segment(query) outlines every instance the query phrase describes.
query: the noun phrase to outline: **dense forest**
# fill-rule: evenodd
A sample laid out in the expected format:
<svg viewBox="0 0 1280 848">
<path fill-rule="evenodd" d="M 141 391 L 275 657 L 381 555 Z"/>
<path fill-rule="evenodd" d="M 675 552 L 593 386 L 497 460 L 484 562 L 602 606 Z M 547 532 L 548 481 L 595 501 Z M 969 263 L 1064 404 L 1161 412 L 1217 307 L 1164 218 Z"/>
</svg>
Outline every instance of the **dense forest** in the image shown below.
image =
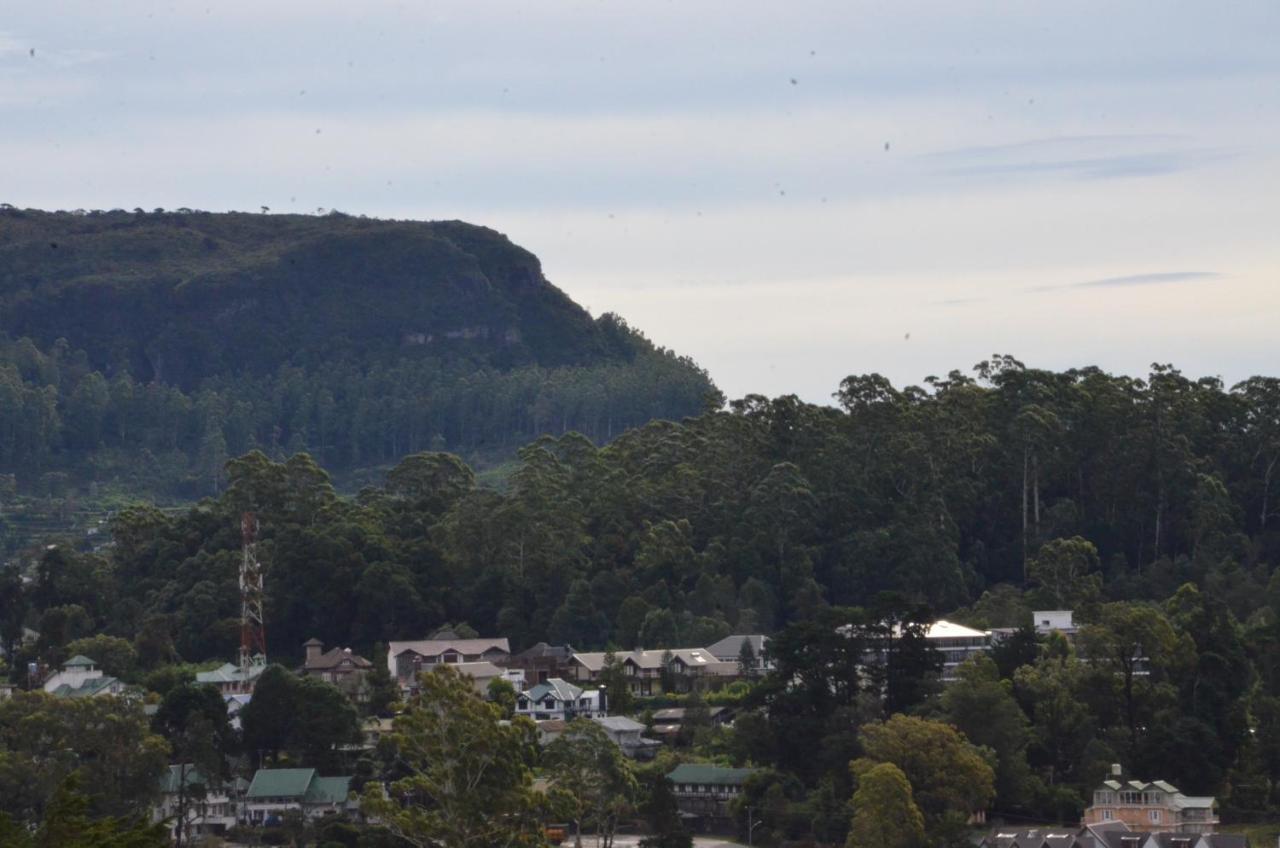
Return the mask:
<svg viewBox="0 0 1280 848">
<path fill-rule="evenodd" d="M 830 827 L 848 826 L 849 762 L 865 748 L 857 729 L 897 711 L 944 717 L 990 751 L 998 813 L 1068 821 L 1110 761 L 1193 792 L 1218 793 L 1234 816 L 1255 816 L 1280 806 L 1280 595 L 1275 469 L 1280 457 L 1280 380 L 1258 377 L 1231 388 L 1157 365 L 1145 380 L 1085 369 L 1053 373 L 1001 356 L 919 387 L 896 388 L 876 374 L 846 378 L 830 407 L 752 396 L 677 423 L 653 421 L 600 446 L 575 432 L 526 445 L 505 490 L 481 486 L 467 464 L 445 452 L 416 452 L 353 498 L 337 495 L 326 472 L 306 453 L 278 462 L 256 451 L 228 462 L 226 490 L 177 516 L 143 505 L 121 511 L 111 522 L 113 545 L 96 553 L 60 546 L 42 553 L 25 588 L 12 568 L 3 582 L 6 642 L 14 643 L 23 623 L 41 632 L 26 654 L 56 663 L 79 638 L 128 639 L 137 676 L 173 662 L 231 658 L 236 647 L 238 515 L 250 508 L 260 515 L 271 653 L 278 659 L 295 659 L 309 636 L 369 652 L 385 640 L 421 636 L 447 621 L 511 639 L 515 650 L 543 638 L 584 648 L 703 645 L 731 632 L 772 632 L 779 673 L 752 690 L 758 725 L 746 716 L 714 756 L 776 768 L 774 825 L 782 833 L 831 801 Z M 942 614 L 974 625 L 1022 629 L 945 692 L 930 684 L 927 660 L 883 693 L 868 690 L 836 627 L 892 619 L 918 623 Z M 1073 608 L 1083 628 L 1077 643 L 1038 642 L 1029 631 L 1031 609 Z"/>
<path fill-rule="evenodd" d="M 615 315 L 594 318 L 544 279 L 537 258 L 491 230 L 458 222 L 378 221 L 332 213 L 324 217 L 173 212 L 50 213 L 0 207 L 0 469 L 14 477 L 0 484 L 0 511 L 9 492 L 63 498 L 87 487 L 188 500 L 220 491 L 226 459 L 256 448 L 277 459 L 307 450 L 334 473 L 355 475 L 421 450 L 451 450 L 486 465 L 508 459 L 518 446 L 544 433 L 583 432 L 598 443 L 654 418 L 680 418 L 721 402 L 708 376 L 690 360 L 655 346 Z"/>
</svg>

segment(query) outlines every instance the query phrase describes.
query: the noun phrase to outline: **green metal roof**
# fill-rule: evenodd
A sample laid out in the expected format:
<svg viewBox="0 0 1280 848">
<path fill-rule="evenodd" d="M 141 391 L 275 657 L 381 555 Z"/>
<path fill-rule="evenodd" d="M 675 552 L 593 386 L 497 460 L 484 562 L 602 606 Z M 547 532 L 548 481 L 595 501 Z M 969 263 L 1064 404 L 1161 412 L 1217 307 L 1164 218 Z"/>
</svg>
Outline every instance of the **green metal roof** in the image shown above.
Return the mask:
<svg viewBox="0 0 1280 848">
<path fill-rule="evenodd" d="M 161 793 L 177 793 L 181 778 L 181 774 L 184 766 L 176 764 L 169 766 L 161 778 Z M 191 764 L 186 764 L 185 769 L 185 782 L 188 787 L 206 784 L 206 780 L 199 770 Z"/>
<path fill-rule="evenodd" d="M 64 667 L 68 668 L 73 667 L 88 667 L 96 665 L 95 661 L 82 655 L 76 655 L 64 663 Z"/>
<path fill-rule="evenodd" d="M 677 784 L 722 785 L 742 785 L 755 770 L 748 768 L 732 768 L 701 764 L 681 764 L 667 775 L 668 779 Z"/>
<path fill-rule="evenodd" d="M 255 774 L 247 792 L 246 798 L 286 797 L 302 799 L 306 794 L 316 774 L 314 769 L 294 768 L 296 769 L 259 769 Z"/>
<path fill-rule="evenodd" d="M 347 802 L 350 791 L 351 776 L 341 777 L 315 777 L 306 795 L 306 802 L 312 804 L 341 804 Z"/>
</svg>

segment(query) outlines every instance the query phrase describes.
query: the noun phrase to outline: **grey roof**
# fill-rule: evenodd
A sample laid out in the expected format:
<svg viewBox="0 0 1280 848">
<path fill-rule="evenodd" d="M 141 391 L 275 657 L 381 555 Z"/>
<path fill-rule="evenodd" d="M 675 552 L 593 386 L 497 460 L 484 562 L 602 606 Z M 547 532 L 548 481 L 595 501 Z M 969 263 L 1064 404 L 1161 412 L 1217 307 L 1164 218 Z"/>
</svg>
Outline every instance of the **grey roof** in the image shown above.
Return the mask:
<svg viewBox="0 0 1280 848">
<path fill-rule="evenodd" d="M 568 660 L 574 652 L 572 645 L 553 646 L 544 641 L 536 644 L 514 656 L 513 659 L 517 661 L 524 661 L 548 658 Z"/>
<path fill-rule="evenodd" d="M 605 716 L 592 719 L 604 728 L 616 732 L 644 731 L 645 725 L 630 718 L 623 716 Z"/>
<path fill-rule="evenodd" d="M 348 648 L 335 647 L 326 652 L 322 653 L 316 657 L 304 660 L 304 670 L 325 670 L 341 666 L 345 661 L 349 661 L 352 666 L 359 669 L 367 669 L 372 668 L 372 663 L 362 656 L 355 654 Z"/>
<path fill-rule="evenodd" d="M 719 659 L 736 661 L 741 652 L 743 643 L 749 640 L 757 658 L 762 656 L 769 637 L 758 634 L 752 635 L 730 635 L 708 646 L 708 650 Z"/>
<path fill-rule="evenodd" d="M 262 664 L 254 664 L 250 666 L 246 675 L 239 666 L 231 663 L 226 663 L 217 669 L 206 672 L 197 672 L 196 677 L 197 683 L 207 683 L 212 684 L 238 682 L 243 682 L 256 679 L 265 670 L 266 666 Z"/>
<path fill-rule="evenodd" d="M 523 693 L 530 701 L 539 702 L 550 695 L 558 701 L 567 702 L 575 701 L 580 698 L 584 690 L 559 678 L 551 678 L 546 681 L 538 684 Z"/>
<path fill-rule="evenodd" d="M 393 641 L 389 643 L 389 652 L 392 657 L 411 652 L 424 657 L 437 657 L 450 649 L 464 655 L 481 655 L 493 649 L 510 654 L 509 640 L 505 638 L 479 638 L 475 639 L 433 638 L 434 639 L 407 641 Z"/>
</svg>

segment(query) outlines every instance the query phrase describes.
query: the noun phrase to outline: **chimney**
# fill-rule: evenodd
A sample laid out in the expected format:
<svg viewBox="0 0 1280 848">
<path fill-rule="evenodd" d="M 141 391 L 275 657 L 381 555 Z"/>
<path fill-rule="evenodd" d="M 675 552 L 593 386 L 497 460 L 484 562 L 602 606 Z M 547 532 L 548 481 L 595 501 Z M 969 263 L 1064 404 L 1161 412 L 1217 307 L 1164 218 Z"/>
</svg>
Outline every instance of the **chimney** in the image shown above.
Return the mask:
<svg viewBox="0 0 1280 848">
<path fill-rule="evenodd" d="M 323 642 L 313 637 L 303 644 L 305 655 L 305 663 L 309 665 L 323 653 Z"/>
<path fill-rule="evenodd" d="M 1117 779 L 1122 778 L 1123 772 L 1121 764 L 1117 763 L 1113 763 L 1111 766 L 1111 774 L 1113 778 Z"/>
</svg>

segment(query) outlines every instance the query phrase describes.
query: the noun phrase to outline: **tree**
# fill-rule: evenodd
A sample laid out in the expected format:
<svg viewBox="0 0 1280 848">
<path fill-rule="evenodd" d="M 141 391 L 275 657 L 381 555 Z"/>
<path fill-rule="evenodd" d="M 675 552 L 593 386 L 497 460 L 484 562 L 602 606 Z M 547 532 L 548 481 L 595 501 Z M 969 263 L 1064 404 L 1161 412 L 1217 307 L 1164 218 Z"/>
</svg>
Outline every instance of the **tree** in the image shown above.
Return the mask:
<svg viewBox="0 0 1280 848">
<path fill-rule="evenodd" d="M 571 722 L 565 732 L 549 745 L 544 754 L 543 763 L 556 788 L 565 791 L 572 800 L 573 820 L 577 825 L 577 844 L 581 846 L 581 831 L 584 824 L 590 826 L 601 838 L 603 848 L 610 848 L 619 822 L 634 806 L 639 787 L 629 763 L 619 748 L 596 722 L 579 719 Z"/>
<path fill-rule="evenodd" d="M 650 771 L 642 775 L 641 786 L 643 801 L 639 810 L 649 826 L 650 834 L 640 841 L 641 848 L 692 848 L 693 840 L 682 819 L 670 780 L 662 772 Z"/>
<path fill-rule="evenodd" d="M 912 789 L 905 774 L 895 765 L 887 762 L 870 767 L 858 777 L 858 788 L 853 797 L 854 811 L 846 848 L 919 848 L 925 844 L 924 819 L 912 796 Z"/>
<path fill-rule="evenodd" d="M 42 820 L 34 831 L 16 822 L 6 813 L 0 813 L 0 844 L 8 848 L 166 848 L 170 841 L 162 823 L 146 823 L 141 817 L 111 817 L 95 820 L 89 817 L 90 801 L 79 789 L 79 779 L 69 775 L 59 786 L 49 803 Z"/>
<path fill-rule="evenodd" d="M 984 809 L 994 796 L 994 772 L 979 750 L 972 745 L 954 728 L 944 723 L 895 714 L 886 721 L 866 724 L 860 732 L 864 755 L 852 763 L 853 773 L 859 778 L 880 763 L 892 763 L 905 774 L 912 788 L 915 801 L 924 817 L 926 830 L 931 840 L 944 838 L 966 822 L 971 814 Z"/>
<path fill-rule="evenodd" d="M 188 683 L 172 688 L 165 696 L 153 720 L 153 727 L 167 738 L 179 771 L 177 785 L 177 820 L 175 830 L 175 844 L 180 847 L 191 840 L 190 825 L 199 803 L 210 790 L 219 788 L 229 777 L 227 758 L 234 752 L 236 745 L 235 734 L 230 725 L 223 699 L 215 687 Z"/>
<path fill-rule="evenodd" d="M 1056 539 L 1043 545 L 1028 565 L 1028 573 L 1031 580 L 1037 584 L 1037 602 L 1057 610 L 1086 608 L 1097 602 L 1103 580 L 1098 573 L 1098 556 L 1096 547 L 1086 539 L 1076 536 L 1069 539 Z"/>
<path fill-rule="evenodd" d="M 1003 809 L 1016 809 L 1024 807 L 1031 801 L 1033 792 L 1032 779 L 1028 766 L 1026 752 L 1030 737 L 1027 718 L 1013 696 L 1011 683 L 999 677 L 994 661 L 981 653 L 972 657 L 959 667 L 956 680 L 946 687 L 940 701 L 948 719 L 973 744 L 991 749 L 995 754 L 996 798 Z"/>
<path fill-rule="evenodd" d="M 513 683 L 501 677 L 494 677 L 487 686 L 487 699 L 498 706 L 504 719 L 509 719 L 513 717 L 517 701 L 517 693 Z"/>
<path fill-rule="evenodd" d="M 758 673 L 756 653 L 752 645 L 750 637 L 743 639 L 737 660 L 740 676 L 749 680 L 754 678 Z"/>
<path fill-rule="evenodd" d="M 359 742 L 361 737 L 358 714 L 348 698 L 333 685 L 312 677 L 299 677 L 279 666 L 270 666 L 258 677 L 251 702 L 240 712 L 246 750 L 257 759 L 268 756 L 275 759 L 283 751 L 318 769 L 336 766 L 342 746 Z"/>
<path fill-rule="evenodd" d="M 607 711 L 617 715 L 629 715 L 634 708 L 634 699 L 631 690 L 626 667 L 612 650 L 604 654 L 600 680 L 607 702 Z"/>
<path fill-rule="evenodd" d="M 128 680 L 134 679 L 137 668 L 137 654 L 132 644 L 127 639 L 101 634 L 78 639 L 69 642 L 64 648 L 69 656 L 82 655 L 94 660 L 97 667 L 106 674 Z"/>
<path fill-rule="evenodd" d="M 20 693 L 0 702 L 0 812 L 7 812 L 19 823 L 32 824 L 41 821 L 60 786 L 72 774 L 81 781 L 91 815 L 127 816 L 148 807 L 157 794 L 170 749 L 163 738 L 151 732 L 139 704 L 118 698 L 57 699 L 42 692 Z"/>
<path fill-rule="evenodd" d="M 482 700 L 468 680 L 447 666 L 420 676 L 422 692 L 396 720 L 390 739 L 398 762 L 408 773 L 384 787 L 377 781 L 368 783 L 360 801 L 364 814 L 376 818 L 397 837 L 418 848 L 522 848 L 542 843 L 537 800 L 531 784 L 536 745 L 533 723 L 520 718 L 504 725 L 497 707 Z"/>
</svg>

